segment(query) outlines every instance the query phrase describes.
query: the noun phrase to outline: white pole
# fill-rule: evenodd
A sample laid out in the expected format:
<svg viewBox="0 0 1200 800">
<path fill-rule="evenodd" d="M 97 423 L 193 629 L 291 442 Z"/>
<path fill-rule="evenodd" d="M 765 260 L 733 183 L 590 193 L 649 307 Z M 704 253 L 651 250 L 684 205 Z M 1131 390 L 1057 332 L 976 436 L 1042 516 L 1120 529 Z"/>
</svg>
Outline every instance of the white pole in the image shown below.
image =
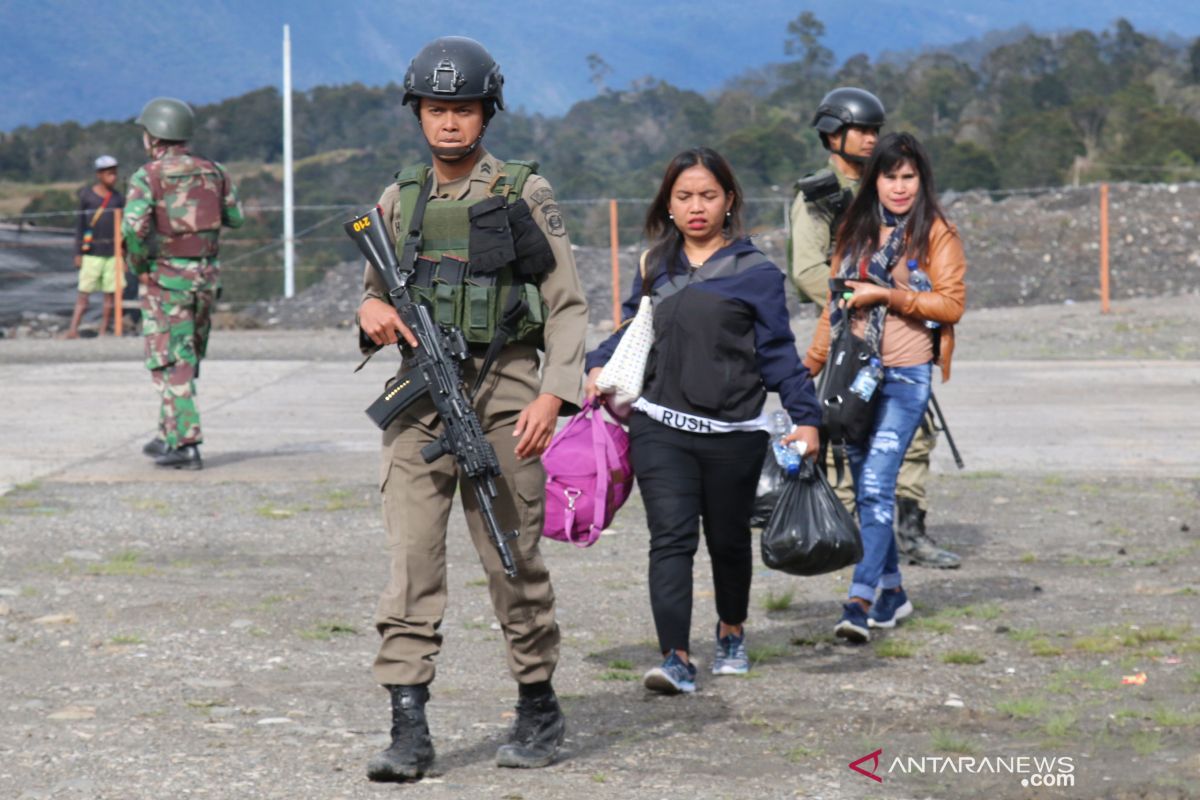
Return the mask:
<svg viewBox="0 0 1200 800">
<path fill-rule="evenodd" d="M 290 31 L 288 25 L 283 25 L 283 173 L 284 237 L 284 297 L 291 298 L 294 294 L 295 289 L 294 274 L 294 230 L 293 185 L 292 120 L 292 92 Z"/>
</svg>

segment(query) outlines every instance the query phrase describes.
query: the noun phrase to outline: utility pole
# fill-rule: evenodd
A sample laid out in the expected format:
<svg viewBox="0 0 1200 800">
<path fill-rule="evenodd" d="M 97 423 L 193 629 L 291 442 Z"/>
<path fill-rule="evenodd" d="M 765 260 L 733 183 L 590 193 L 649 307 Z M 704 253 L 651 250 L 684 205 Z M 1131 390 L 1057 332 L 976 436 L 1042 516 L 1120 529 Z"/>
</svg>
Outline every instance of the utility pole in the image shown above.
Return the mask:
<svg viewBox="0 0 1200 800">
<path fill-rule="evenodd" d="M 285 24 L 283 28 L 283 150 L 284 278 L 284 298 L 291 298 L 295 291 L 294 268 L 294 237 L 292 119 L 291 49 L 289 26 Z"/>
</svg>

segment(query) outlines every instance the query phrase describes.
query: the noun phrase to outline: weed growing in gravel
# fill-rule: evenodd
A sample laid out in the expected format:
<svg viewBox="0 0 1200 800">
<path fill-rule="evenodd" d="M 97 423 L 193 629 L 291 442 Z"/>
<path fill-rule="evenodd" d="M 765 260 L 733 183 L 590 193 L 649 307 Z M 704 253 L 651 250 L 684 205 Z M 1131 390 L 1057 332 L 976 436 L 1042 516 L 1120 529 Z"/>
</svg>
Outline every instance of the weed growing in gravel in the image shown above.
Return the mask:
<svg viewBox="0 0 1200 800">
<path fill-rule="evenodd" d="M 486 587 L 488 584 L 488 578 L 476 578 L 478 579 L 473 579 L 466 582 L 465 585 L 467 588 Z"/>
<path fill-rule="evenodd" d="M 1010 716 L 1017 719 L 1029 719 L 1039 717 L 1048 710 L 1049 704 L 1045 699 L 1033 697 L 1023 697 L 1008 701 L 1003 701 L 996 704 L 996 711 Z"/>
<path fill-rule="evenodd" d="M 1002 606 L 992 603 L 974 604 L 960 607 L 943 609 L 938 615 L 944 618 L 970 618 L 984 620 L 994 620 L 1001 616 L 1003 612 Z"/>
<path fill-rule="evenodd" d="M 1189 630 L 1190 626 L 1185 624 L 1180 626 L 1153 626 L 1143 629 L 1136 629 L 1130 628 L 1122 637 L 1122 644 L 1129 647 L 1136 647 L 1155 642 L 1172 642 L 1179 641 Z"/>
<path fill-rule="evenodd" d="M 266 505 L 256 507 L 255 512 L 258 516 L 270 519 L 288 519 L 295 515 L 294 510 Z"/>
<path fill-rule="evenodd" d="M 1188 679 L 1189 683 L 1194 684 L 1192 685 L 1200 686 L 1200 670 L 1194 670 L 1190 675 Z"/>
<path fill-rule="evenodd" d="M 933 616 L 934 617 L 922 617 L 910 618 L 904 622 L 904 627 L 913 631 L 928 631 L 939 635 L 943 635 L 953 631 L 955 625 L 950 621 Z"/>
<path fill-rule="evenodd" d="M 789 590 L 778 595 L 775 594 L 774 590 L 769 590 L 767 596 L 763 599 L 762 604 L 764 610 L 771 612 L 783 611 L 789 609 L 794 597 L 794 592 Z"/>
<path fill-rule="evenodd" d="M 779 645 L 762 645 L 760 646 L 747 648 L 747 655 L 752 665 L 758 665 L 781 657 L 787 654 L 787 648 Z"/>
<path fill-rule="evenodd" d="M 167 513 L 171 507 L 164 501 L 153 499 L 140 499 L 132 502 L 131 505 L 136 510 L 152 511 L 156 513 L 163 514 Z"/>
<path fill-rule="evenodd" d="M 607 781 L 607 777 L 602 773 L 595 773 L 591 776 L 591 780 L 596 783 L 599 783 L 603 784 Z"/>
<path fill-rule="evenodd" d="M 632 670 L 634 666 L 633 662 L 627 659 L 613 659 L 608 664 L 609 669 L 626 670 Z"/>
<path fill-rule="evenodd" d="M 792 638 L 790 642 L 793 646 L 802 647 L 811 647 L 820 644 L 833 644 L 837 642 L 837 638 L 832 634 L 819 634 L 812 636 L 800 636 Z"/>
<path fill-rule="evenodd" d="M 792 763 L 800 763 L 823 754 L 823 751 L 803 746 L 797 746 L 786 751 L 783 755 L 786 760 Z"/>
<path fill-rule="evenodd" d="M 1130 743 L 1136 753 L 1142 756 L 1148 756 L 1153 754 L 1162 748 L 1161 734 L 1155 731 L 1140 731 L 1133 733 L 1130 737 Z"/>
<path fill-rule="evenodd" d="M 1108 557 L 1086 557 L 1075 555 L 1066 556 L 1062 561 L 1063 564 L 1069 566 L 1094 567 L 1110 567 L 1113 563 L 1113 559 Z"/>
<path fill-rule="evenodd" d="M 350 624 L 334 621 L 318 623 L 311 627 L 299 632 L 301 638 L 312 640 L 327 641 L 338 635 L 358 635 L 357 629 Z"/>
<path fill-rule="evenodd" d="M 118 553 L 107 561 L 90 566 L 87 570 L 88 574 L 99 576 L 142 577 L 153 575 L 156 571 L 152 565 L 141 563 L 141 554 L 133 550 L 126 550 Z"/>
<path fill-rule="evenodd" d="M 912 642 L 900 639 L 892 638 L 887 638 L 877 643 L 874 647 L 874 651 L 877 656 L 881 658 L 910 658 L 914 656 L 918 649 L 917 645 Z"/>
<path fill-rule="evenodd" d="M 621 681 L 630 682 L 639 680 L 639 677 L 634 673 L 622 670 L 607 670 L 600 675 L 600 680 L 609 681 Z"/>
<path fill-rule="evenodd" d="M 942 661 L 947 664 L 960 665 L 978 665 L 986 662 L 986 658 L 982 655 L 974 651 L 966 650 L 959 650 L 945 653 L 942 657 Z"/>
<path fill-rule="evenodd" d="M 1055 673 L 1051 676 L 1047 684 L 1047 691 L 1059 694 L 1068 694 L 1080 689 L 1103 691 L 1114 690 L 1120 686 L 1119 680 L 1105 668 L 1096 668 L 1091 670 L 1073 669 L 1065 669 Z"/>
<path fill-rule="evenodd" d="M 941 729 L 935 729 L 931 734 L 931 744 L 934 749 L 941 752 L 969 755 L 976 752 L 976 747 L 972 742 L 952 731 Z"/>
<path fill-rule="evenodd" d="M 1030 651 L 1032 655 L 1039 657 L 1053 657 L 1062 655 L 1064 652 L 1063 648 L 1048 641 L 1046 638 L 1037 639 L 1030 643 Z"/>
<path fill-rule="evenodd" d="M 1019 561 L 1024 564 L 1032 564 L 1037 562 L 1037 558 L 1036 554 L 1032 553 L 1025 553 L 1020 556 Z"/>
<path fill-rule="evenodd" d="M 1030 642 L 1044 637 L 1043 632 L 1032 628 L 1014 628 L 1007 631 L 1006 634 L 1011 640 L 1018 642 Z"/>
<path fill-rule="evenodd" d="M 130 634 L 125 635 L 118 635 L 111 638 L 109 643 L 116 645 L 138 645 L 144 643 L 144 639 L 136 635 Z"/>
<path fill-rule="evenodd" d="M 973 471 L 962 473 L 957 477 L 962 480 L 975 481 L 998 479 L 1004 477 L 1004 473 L 997 471 L 982 470 L 978 471 Z"/>
<path fill-rule="evenodd" d="M 1150 719 L 1162 727 L 1192 727 L 1200 725 L 1200 713 L 1188 713 L 1173 709 L 1160 706 L 1151 711 Z"/>
<path fill-rule="evenodd" d="M 1111 653 L 1119 649 L 1121 642 L 1115 635 L 1090 635 L 1077 638 L 1072 644 L 1073 649 L 1082 652 L 1097 654 Z"/>
<path fill-rule="evenodd" d="M 1075 712 L 1067 711 L 1055 715 L 1046 720 L 1042 728 L 1046 735 L 1056 739 L 1065 737 L 1075 730 L 1077 719 Z"/>
</svg>

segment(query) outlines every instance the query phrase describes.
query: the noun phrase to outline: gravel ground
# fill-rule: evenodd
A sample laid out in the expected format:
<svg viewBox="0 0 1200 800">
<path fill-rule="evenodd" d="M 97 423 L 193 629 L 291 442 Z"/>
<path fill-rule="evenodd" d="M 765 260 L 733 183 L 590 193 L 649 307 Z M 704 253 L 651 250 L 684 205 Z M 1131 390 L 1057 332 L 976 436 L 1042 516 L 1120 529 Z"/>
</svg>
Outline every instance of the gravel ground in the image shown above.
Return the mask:
<svg viewBox="0 0 1200 800">
<path fill-rule="evenodd" d="M 436 776 L 408 788 L 371 786 L 364 778 L 364 761 L 386 743 L 387 698 L 371 681 L 368 668 L 376 645 L 370 614 L 385 577 L 375 486 L 329 479 L 283 484 L 77 484 L 46 482 L 0 498 L 0 656 L 6 689 L 0 705 L 0 797 L 156 798 L 170 796 L 307 799 L 386 796 L 531 798 L 786 797 L 1023 797 L 1019 775 L 885 772 L 895 757 L 1071 756 L 1076 786 L 1039 797 L 1191 797 L 1200 778 L 1196 739 L 1200 723 L 1200 633 L 1190 623 L 1200 612 L 1200 483 L 1040 478 L 975 473 L 934 479 L 931 522 L 937 537 L 966 556 L 961 572 L 906 571 L 917 614 L 865 648 L 839 644 L 830 634 L 848 573 L 799 580 L 756 567 L 748 641 L 755 666 L 747 679 L 702 677 L 695 697 L 651 697 L 637 680 L 657 660 L 645 586 L 647 531 L 637 495 L 621 513 L 611 533 L 586 552 L 547 542 L 564 640 L 556 682 L 571 724 L 564 757 L 547 771 L 503 772 L 490 765 L 516 699 L 479 571 L 457 511 L 448 532 L 451 602 L 430 716 L 439 755 Z M 703 666 L 714 616 L 708 560 L 698 558 L 693 642 Z M 883 748 L 882 787 L 846 769 L 849 761 Z M 1145 685 L 1122 685 L 1123 677 L 1141 673 Z"/>
</svg>

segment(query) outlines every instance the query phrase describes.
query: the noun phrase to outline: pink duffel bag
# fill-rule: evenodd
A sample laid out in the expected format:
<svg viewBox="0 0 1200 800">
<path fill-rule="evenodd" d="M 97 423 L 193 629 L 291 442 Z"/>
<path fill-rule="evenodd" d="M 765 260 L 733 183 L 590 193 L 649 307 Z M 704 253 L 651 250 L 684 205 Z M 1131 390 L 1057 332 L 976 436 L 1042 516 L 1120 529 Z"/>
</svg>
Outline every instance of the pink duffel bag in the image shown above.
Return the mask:
<svg viewBox="0 0 1200 800">
<path fill-rule="evenodd" d="M 554 540 L 570 542 L 581 548 L 592 545 L 611 522 L 616 512 L 627 499 L 632 489 L 633 477 L 630 461 L 628 435 L 620 425 L 608 420 L 597 399 L 576 415 L 554 437 L 542 458 L 547 477 L 545 515 L 543 535 Z"/>
</svg>

